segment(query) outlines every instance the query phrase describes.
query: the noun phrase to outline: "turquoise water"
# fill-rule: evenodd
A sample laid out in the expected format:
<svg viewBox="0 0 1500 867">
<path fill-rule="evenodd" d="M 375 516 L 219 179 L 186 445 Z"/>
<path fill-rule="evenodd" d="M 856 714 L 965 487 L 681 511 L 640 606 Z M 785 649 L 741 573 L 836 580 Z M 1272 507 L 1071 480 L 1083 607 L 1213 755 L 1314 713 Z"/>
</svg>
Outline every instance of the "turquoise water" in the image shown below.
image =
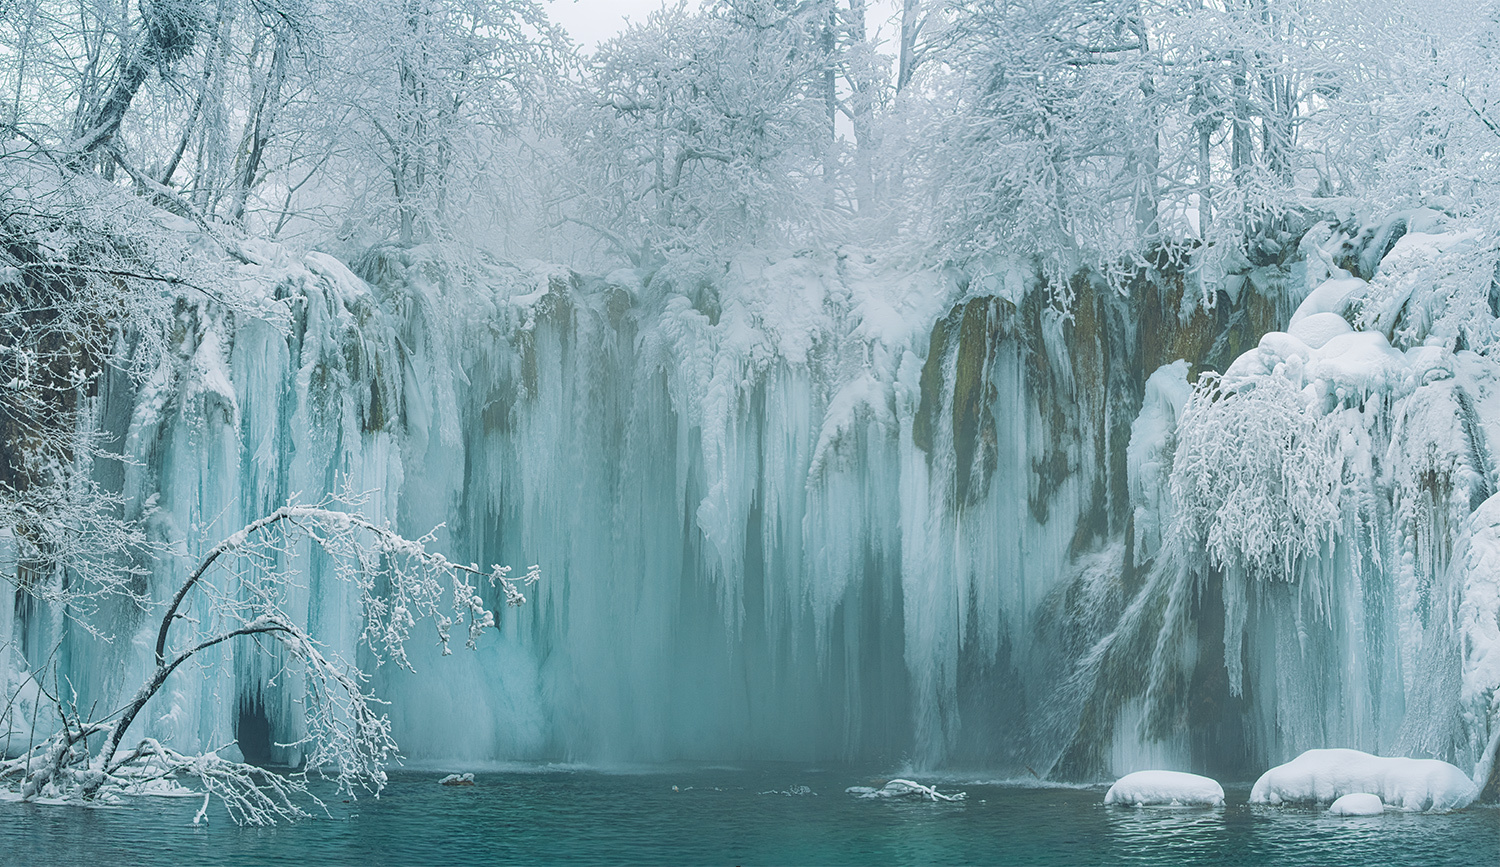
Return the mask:
<svg viewBox="0 0 1500 867">
<path fill-rule="evenodd" d="M 1222 810 L 1105 808 L 1102 789 L 1030 788 L 992 783 L 943 782 L 940 791 L 966 790 L 970 799 L 960 804 L 858 800 L 842 790 L 877 781 L 868 772 L 756 765 L 744 768 L 682 768 L 630 774 L 546 769 L 480 773 L 473 788 L 441 787 L 438 773 L 398 773 L 382 799 L 334 805 L 335 818 L 265 829 L 237 828 L 216 810 L 208 827 L 191 825 L 197 799 L 142 799 L 126 807 L 95 809 L 0 803 L 0 865 L 312 865 L 681 864 L 1320 865 L 1491 865 L 1500 864 L 1500 809 L 1483 807 L 1448 815 L 1387 814 L 1370 818 L 1335 818 L 1315 810 L 1250 808 L 1245 786 L 1229 789 L 1230 806 Z M 813 795 L 775 794 L 807 786 Z"/>
</svg>

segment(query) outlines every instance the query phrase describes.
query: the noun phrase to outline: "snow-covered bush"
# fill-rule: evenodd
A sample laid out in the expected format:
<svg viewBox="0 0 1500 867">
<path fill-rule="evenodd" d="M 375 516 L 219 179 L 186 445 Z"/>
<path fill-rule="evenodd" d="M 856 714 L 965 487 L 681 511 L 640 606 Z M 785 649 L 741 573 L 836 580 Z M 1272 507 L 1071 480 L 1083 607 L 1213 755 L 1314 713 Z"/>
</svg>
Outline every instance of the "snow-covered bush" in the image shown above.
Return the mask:
<svg viewBox="0 0 1500 867">
<path fill-rule="evenodd" d="M 184 273 L 208 281 L 214 275 L 182 236 L 163 232 L 160 220 L 172 220 L 134 197 L 91 177 L 66 174 L 33 153 L 14 151 L 0 144 L 0 526 L 10 530 L 15 556 L 30 577 L 32 594 L 80 605 L 84 596 L 128 590 L 132 575 L 121 567 L 147 547 L 139 529 L 118 519 L 119 494 L 101 486 L 92 470 L 97 463 L 117 457 L 90 415 L 109 378 L 143 374 L 164 351 L 174 291 L 184 285 L 211 292 L 208 285 L 187 283 Z M 64 569 L 74 573 L 66 583 L 60 579 Z"/>
<path fill-rule="evenodd" d="M 934 787 L 903 779 L 892 779 L 880 788 L 860 786 L 846 788 L 846 793 L 854 795 L 861 799 L 899 799 L 953 802 L 966 800 L 966 792 L 961 792 L 951 795 L 941 793 Z"/>
<path fill-rule="evenodd" d="M 1308 395 L 1283 376 L 1267 375 L 1232 382 L 1210 376 L 1201 379 L 1179 422 L 1171 485 L 1175 513 L 1171 536 L 1186 549 L 1207 551 L 1214 565 L 1264 579 L 1291 579 L 1296 561 L 1315 554 L 1336 533 L 1339 511 L 1336 493 L 1341 471 L 1336 439 L 1324 415 L 1312 406 Z"/>
<path fill-rule="evenodd" d="M 1358 309 L 1357 326 L 1386 334 L 1395 346 L 1439 345 L 1449 350 L 1470 349 L 1487 355 L 1500 346 L 1500 329 L 1497 324 L 1492 293 L 1500 252 L 1484 232 L 1472 230 L 1427 233 L 1411 231 L 1400 238 L 1380 262 L 1379 270 L 1355 305 Z"/>
</svg>

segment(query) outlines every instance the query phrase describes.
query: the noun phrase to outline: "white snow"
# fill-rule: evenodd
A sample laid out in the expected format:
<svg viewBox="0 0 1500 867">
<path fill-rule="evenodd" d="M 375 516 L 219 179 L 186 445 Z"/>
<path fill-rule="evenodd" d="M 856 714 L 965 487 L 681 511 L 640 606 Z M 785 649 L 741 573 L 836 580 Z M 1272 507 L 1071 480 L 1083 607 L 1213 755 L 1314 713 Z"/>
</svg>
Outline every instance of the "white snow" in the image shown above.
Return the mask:
<svg viewBox="0 0 1500 867">
<path fill-rule="evenodd" d="M 862 799 L 889 799 L 894 798 L 952 802 L 966 799 L 965 791 L 950 795 L 938 792 L 935 787 L 928 786 L 908 780 L 900 779 L 892 779 L 880 788 L 857 786 L 846 788 L 846 792 Z"/>
<path fill-rule="evenodd" d="M 1139 806 L 1223 806 L 1225 797 L 1222 786 L 1213 779 L 1189 773 L 1163 770 L 1144 770 L 1128 774 L 1115 782 L 1106 793 L 1104 803 Z"/>
<path fill-rule="evenodd" d="M 1314 749 L 1304 753 L 1292 761 L 1268 770 L 1254 785 L 1250 798 L 1251 804 L 1329 803 L 1347 794 L 1374 793 L 1385 803 L 1408 811 L 1435 811 L 1461 809 L 1473 801 L 1478 793 L 1473 781 L 1456 766 L 1439 760 L 1379 757 L 1353 749 Z"/>
<path fill-rule="evenodd" d="M 1352 793 L 1341 796 L 1330 805 L 1329 812 L 1334 815 L 1347 816 L 1366 816 L 1379 815 L 1384 812 L 1384 804 L 1378 796 L 1367 793 Z"/>
<path fill-rule="evenodd" d="M 1366 291 L 1370 285 L 1361 278 L 1349 276 L 1345 271 L 1343 276 L 1328 280 L 1309 293 L 1296 310 L 1290 321 L 1291 326 L 1295 327 L 1303 320 L 1320 313 L 1340 314 L 1351 298 Z"/>
<path fill-rule="evenodd" d="M 1351 332 L 1352 328 L 1342 316 L 1329 312 L 1321 312 L 1306 316 L 1290 325 L 1287 333 L 1299 339 L 1311 349 L 1320 349 L 1334 337 Z"/>
<path fill-rule="evenodd" d="M 1310 365 L 1318 377 L 1327 380 L 1334 388 L 1342 387 L 1354 392 L 1393 391 L 1395 385 L 1401 382 L 1407 368 L 1404 356 L 1393 348 L 1384 335 L 1378 332 L 1353 332 L 1331 337 L 1314 358 L 1315 365 Z"/>
</svg>

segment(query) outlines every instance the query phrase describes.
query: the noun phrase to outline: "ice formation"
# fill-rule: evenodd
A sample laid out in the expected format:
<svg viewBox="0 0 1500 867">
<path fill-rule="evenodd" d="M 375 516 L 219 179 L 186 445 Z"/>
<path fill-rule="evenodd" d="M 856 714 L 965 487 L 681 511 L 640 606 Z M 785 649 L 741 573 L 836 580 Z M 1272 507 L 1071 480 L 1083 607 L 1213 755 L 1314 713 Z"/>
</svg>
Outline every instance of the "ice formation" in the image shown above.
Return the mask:
<svg viewBox="0 0 1500 867">
<path fill-rule="evenodd" d="M 1470 804 L 1478 794 L 1475 784 L 1462 770 L 1446 762 L 1431 759 L 1387 758 L 1349 749 L 1317 749 L 1307 751 L 1292 761 L 1269 770 L 1257 780 L 1249 797 L 1252 804 L 1341 803 L 1347 795 L 1362 794 L 1377 797 L 1380 802 L 1408 811 L 1438 811 L 1460 809 Z M 1344 809 L 1356 809 L 1358 804 L 1346 804 Z"/>
<path fill-rule="evenodd" d="M 1145 770 L 1128 774 L 1115 782 L 1106 793 L 1104 803 L 1139 806 L 1223 806 L 1225 797 L 1222 786 L 1215 780 L 1202 776 L 1183 772 L 1159 770 Z"/>
<path fill-rule="evenodd" d="M 160 602 L 193 557 L 253 517 L 345 487 L 370 493 L 364 513 L 416 536 L 441 523 L 435 547 L 464 562 L 540 565 L 546 578 L 477 653 L 446 660 L 415 650 L 416 674 L 383 670 L 375 680 L 407 753 L 428 760 L 868 759 L 909 754 L 915 766 L 966 765 L 1093 781 L 1157 766 L 1244 775 L 1327 745 L 1446 760 L 1489 781 L 1500 731 L 1499 510 L 1491 445 L 1500 435 L 1500 382 L 1487 250 L 1429 212 L 1407 234 L 1341 217 L 1297 227 L 1208 300 L 1195 273 L 1163 265 L 1122 286 L 1081 273 L 1067 306 L 1017 262 L 998 267 L 1005 284 L 852 249 L 742 257 L 721 271 L 617 272 L 601 279 L 539 265 L 452 264 L 432 250 L 374 250 L 350 267 L 327 255 L 247 243 L 234 304 L 184 297 L 173 330 L 174 351 L 139 385 L 118 377 L 93 398 L 92 415 L 129 458 L 99 472 L 180 556 L 154 564 L 146 593 Z M 248 759 L 297 763 L 299 689 L 274 657 L 227 645 L 205 655 L 205 669 L 172 682 L 149 710 L 148 732 L 189 752 L 239 741 Z M 24 687 L 29 673 L 56 665 L 84 706 L 112 706 L 144 673 L 152 620 L 126 604 L 100 612 L 106 643 L 23 597 L 0 606 L 3 684 L 18 700 L 0 728 L 10 753 L 45 707 Z M 298 611 L 333 652 L 356 655 L 360 612 L 315 556 L 298 554 Z"/>
</svg>

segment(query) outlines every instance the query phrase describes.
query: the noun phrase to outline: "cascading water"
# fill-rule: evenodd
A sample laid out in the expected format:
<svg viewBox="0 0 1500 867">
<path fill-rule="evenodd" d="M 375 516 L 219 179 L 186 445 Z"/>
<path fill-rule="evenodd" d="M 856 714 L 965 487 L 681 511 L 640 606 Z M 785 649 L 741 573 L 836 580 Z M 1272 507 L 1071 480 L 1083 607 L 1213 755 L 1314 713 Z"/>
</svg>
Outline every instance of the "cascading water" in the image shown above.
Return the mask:
<svg viewBox="0 0 1500 867">
<path fill-rule="evenodd" d="M 495 266 L 458 270 L 418 251 L 374 251 L 350 269 L 320 253 L 297 260 L 270 244 L 249 250 L 236 303 L 179 302 L 170 356 L 141 387 L 110 378 L 90 415 L 130 460 L 96 470 L 178 555 L 150 565 L 149 594 L 161 601 L 209 545 L 293 497 L 308 503 L 340 489 L 367 493 L 362 512 L 414 536 L 442 523 L 436 546 L 462 561 L 540 565 L 545 578 L 474 655 L 415 651 L 416 674 L 382 669 L 376 680 L 408 756 L 468 760 L 874 759 L 1089 779 L 1157 764 L 1245 776 L 1312 746 L 1428 754 L 1474 766 L 1493 737 L 1496 652 L 1472 637 L 1490 633 L 1492 507 L 1471 515 L 1496 486 L 1488 444 L 1500 434 L 1495 364 L 1434 322 L 1378 320 L 1391 283 L 1443 255 L 1412 259 L 1327 308 L 1396 339 L 1377 382 L 1271 335 L 1341 261 L 1368 279 L 1395 239 L 1323 225 L 1226 277 L 1204 305 L 1197 276 L 1164 262 L 1116 285 L 1082 275 L 1062 294 L 1011 266 L 983 280 L 846 251 L 734 262 L 723 274 L 618 272 L 606 278 Z M 249 757 L 297 763 L 299 687 L 264 650 L 224 644 L 153 701 L 144 720 L 152 733 L 191 751 L 239 742 Z M 103 612 L 107 643 L 18 595 L 0 617 L 8 679 L 54 664 L 82 705 L 113 706 L 144 675 L 156 622 L 126 605 Z M 1257 395 L 1309 430 L 1308 459 L 1334 459 L 1323 487 L 1245 437 L 1234 401 L 1191 388 L 1190 375 L 1228 367 L 1221 394 Z M 286 554 L 303 578 L 296 610 L 335 652 L 358 654 L 359 604 L 310 551 Z M 1281 467 L 1263 502 L 1224 500 L 1224 481 L 1180 456 L 1203 454 L 1214 408 L 1231 465 Z M 1243 537 L 1279 498 L 1294 504 L 1260 560 Z M 1298 496 L 1333 510 L 1314 521 Z"/>
</svg>

